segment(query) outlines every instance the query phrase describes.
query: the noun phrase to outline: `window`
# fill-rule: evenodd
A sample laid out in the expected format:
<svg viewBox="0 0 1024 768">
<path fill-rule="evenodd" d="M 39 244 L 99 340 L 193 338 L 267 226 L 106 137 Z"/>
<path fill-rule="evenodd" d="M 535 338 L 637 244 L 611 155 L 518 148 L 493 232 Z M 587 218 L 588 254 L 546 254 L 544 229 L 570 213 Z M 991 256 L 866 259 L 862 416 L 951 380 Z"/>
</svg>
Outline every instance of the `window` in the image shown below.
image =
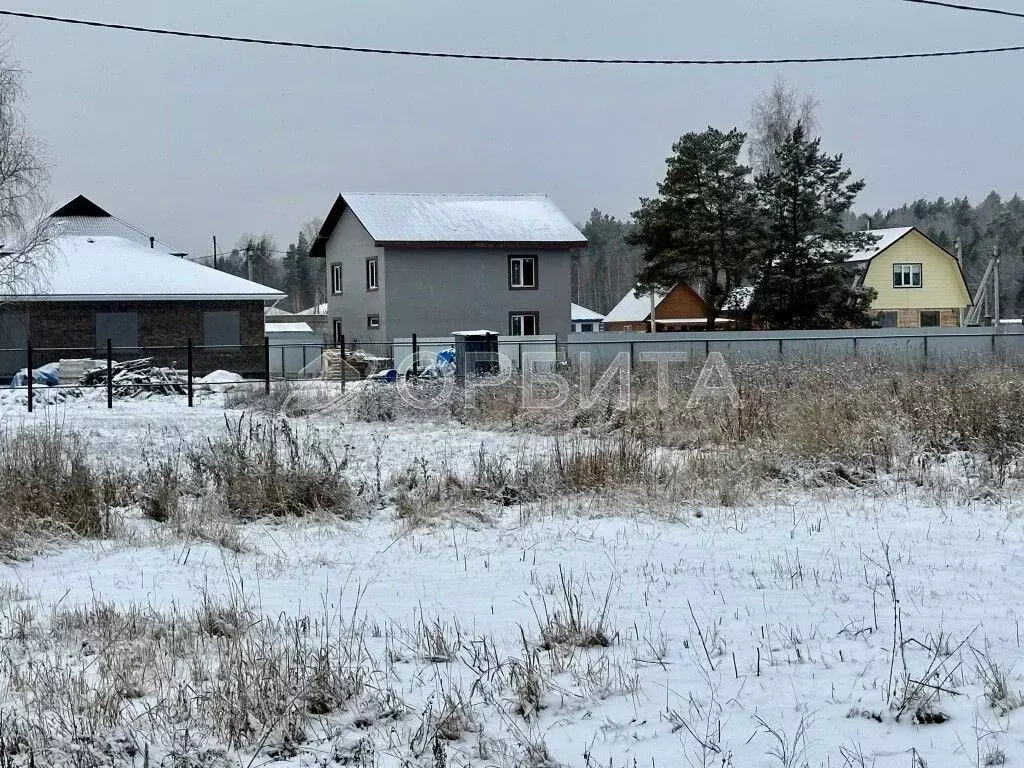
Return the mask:
<svg viewBox="0 0 1024 768">
<path fill-rule="evenodd" d="M 374 291 L 378 290 L 378 259 L 375 258 L 366 260 L 366 285 L 367 291 Z"/>
<path fill-rule="evenodd" d="M 342 263 L 331 265 L 331 293 L 334 295 L 342 294 L 343 290 L 342 285 Z"/>
<path fill-rule="evenodd" d="M 898 314 L 894 311 L 886 311 L 879 314 L 879 326 L 882 328 L 896 328 L 898 325 Z"/>
<path fill-rule="evenodd" d="M 203 315 L 203 346 L 237 346 L 241 345 L 240 324 L 240 313 L 236 311 L 205 311 Z"/>
<path fill-rule="evenodd" d="M 940 327 L 940 311 L 920 311 L 920 327 L 924 328 L 927 327 Z"/>
<path fill-rule="evenodd" d="M 537 283 L 536 256 L 509 256 L 509 289 L 537 289 Z"/>
<path fill-rule="evenodd" d="M 367 316 L 367 329 L 379 329 L 380 325 L 380 321 L 379 314 L 371 314 Z"/>
<path fill-rule="evenodd" d="M 341 319 L 335 319 L 333 322 L 333 339 L 335 344 L 341 344 L 344 335 L 342 321 Z"/>
<path fill-rule="evenodd" d="M 893 264 L 893 288 L 920 288 L 922 285 L 922 265 L 919 263 L 915 264 Z"/>
<path fill-rule="evenodd" d="M 105 349 L 109 338 L 114 348 L 139 348 L 138 325 L 138 316 L 136 312 L 98 312 L 95 319 L 96 331 L 96 346 L 98 350 Z"/>
<path fill-rule="evenodd" d="M 593 323 L 582 323 L 580 326 L 580 332 L 593 332 L 594 328 Z"/>
<path fill-rule="evenodd" d="M 527 336 L 538 335 L 539 331 L 539 315 L 535 312 L 521 312 L 519 313 L 510 313 L 510 335 L 515 336 Z"/>
</svg>

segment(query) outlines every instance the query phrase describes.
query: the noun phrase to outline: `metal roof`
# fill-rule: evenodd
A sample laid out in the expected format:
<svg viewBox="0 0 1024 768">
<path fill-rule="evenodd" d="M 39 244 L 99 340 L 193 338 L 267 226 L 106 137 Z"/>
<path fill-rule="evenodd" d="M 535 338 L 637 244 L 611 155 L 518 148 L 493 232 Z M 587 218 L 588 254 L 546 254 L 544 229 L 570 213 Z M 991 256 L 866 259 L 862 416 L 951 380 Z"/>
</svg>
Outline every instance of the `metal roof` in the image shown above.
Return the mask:
<svg viewBox="0 0 1024 768">
<path fill-rule="evenodd" d="M 865 233 L 880 238 L 871 245 L 847 258 L 847 262 L 858 262 L 869 261 L 880 253 L 893 245 L 914 229 L 914 227 L 894 228 L 869 230 Z"/>
<path fill-rule="evenodd" d="M 571 320 L 575 322 L 599 322 L 604 320 L 604 315 L 575 303 L 571 303 L 570 308 Z"/>
<path fill-rule="evenodd" d="M 351 210 L 378 246 L 403 247 L 473 247 L 517 246 L 574 248 L 586 246 L 586 238 L 546 194 L 495 195 L 485 194 L 412 193 L 344 193 L 338 197 L 313 245 L 311 256 L 323 256 L 326 243 L 346 208 Z"/>
<path fill-rule="evenodd" d="M 155 238 L 144 231 L 114 216 L 83 195 L 79 195 L 52 213 L 48 219 L 53 227 L 52 237 L 119 237 L 153 249 L 179 256 L 187 255 L 187 253 Z"/>
</svg>

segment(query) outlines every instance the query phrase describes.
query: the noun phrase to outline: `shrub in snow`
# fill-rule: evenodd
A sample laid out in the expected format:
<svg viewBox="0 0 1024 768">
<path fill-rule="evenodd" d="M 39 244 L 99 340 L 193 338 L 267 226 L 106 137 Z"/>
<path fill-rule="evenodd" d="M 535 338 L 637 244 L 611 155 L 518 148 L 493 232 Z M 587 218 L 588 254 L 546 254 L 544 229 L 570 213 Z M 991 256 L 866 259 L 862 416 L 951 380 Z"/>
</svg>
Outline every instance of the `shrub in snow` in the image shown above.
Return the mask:
<svg viewBox="0 0 1024 768">
<path fill-rule="evenodd" d="M 48 425 L 39 428 L 25 427 L 0 429 L 0 528 L 0 551 L 8 551 L 20 544 L 25 536 L 45 532 L 52 534 L 69 532 L 86 536 L 100 536 L 108 529 L 108 499 L 116 497 L 115 482 L 108 483 L 90 460 L 85 446 L 80 436 L 57 425 Z"/>
<path fill-rule="evenodd" d="M 226 419 L 225 436 L 190 449 L 189 460 L 195 475 L 219 492 L 230 515 L 244 519 L 256 519 L 264 517 L 301 516 L 319 512 L 346 515 L 352 514 L 353 495 L 343 471 L 348 459 L 336 455 L 332 448 L 319 440 L 312 432 L 299 432 L 284 419 L 259 419 L 244 416 L 234 421 Z"/>
<path fill-rule="evenodd" d="M 400 407 L 400 401 L 397 386 L 383 383 L 374 383 L 368 386 L 364 386 L 357 390 L 351 402 L 351 411 L 355 419 L 366 422 L 394 421 Z"/>
</svg>

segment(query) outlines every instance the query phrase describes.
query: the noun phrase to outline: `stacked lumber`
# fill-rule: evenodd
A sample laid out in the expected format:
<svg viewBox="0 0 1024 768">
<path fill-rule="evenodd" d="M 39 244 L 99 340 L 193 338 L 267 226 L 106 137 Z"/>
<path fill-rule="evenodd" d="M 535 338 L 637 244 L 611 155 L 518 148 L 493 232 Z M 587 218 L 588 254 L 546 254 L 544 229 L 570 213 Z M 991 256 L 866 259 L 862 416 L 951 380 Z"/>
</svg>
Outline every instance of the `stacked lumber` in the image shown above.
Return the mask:
<svg viewBox="0 0 1024 768">
<path fill-rule="evenodd" d="M 185 394 L 187 390 L 187 372 L 167 367 L 160 367 L 153 364 L 153 357 L 113 363 L 111 371 L 111 382 L 114 395 L 121 397 L 144 397 L 154 393 L 164 395 Z M 107 386 L 107 370 L 105 366 L 83 374 L 79 382 L 83 386 Z"/>
<path fill-rule="evenodd" d="M 339 349 L 325 349 L 321 357 L 322 363 L 321 369 L 323 378 L 331 380 L 339 380 L 343 378 L 350 381 L 364 377 L 364 371 L 354 367 L 348 359 L 343 357 Z"/>
</svg>

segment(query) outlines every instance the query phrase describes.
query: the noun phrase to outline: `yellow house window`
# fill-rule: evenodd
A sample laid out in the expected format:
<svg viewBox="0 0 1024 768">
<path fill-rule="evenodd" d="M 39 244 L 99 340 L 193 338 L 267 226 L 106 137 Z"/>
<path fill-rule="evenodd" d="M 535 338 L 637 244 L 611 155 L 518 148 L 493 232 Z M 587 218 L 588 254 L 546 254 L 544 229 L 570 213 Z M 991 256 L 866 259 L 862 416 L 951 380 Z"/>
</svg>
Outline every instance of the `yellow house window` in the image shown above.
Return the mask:
<svg viewBox="0 0 1024 768">
<path fill-rule="evenodd" d="M 920 311 L 920 327 L 940 327 L 941 323 L 940 311 Z"/>
<path fill-rule="evenodd" d="M 893 288 L 920 288 L 922 285 L 922 266 L 919 262 L 910 264 L 893 264 Z"/>
</svg>

